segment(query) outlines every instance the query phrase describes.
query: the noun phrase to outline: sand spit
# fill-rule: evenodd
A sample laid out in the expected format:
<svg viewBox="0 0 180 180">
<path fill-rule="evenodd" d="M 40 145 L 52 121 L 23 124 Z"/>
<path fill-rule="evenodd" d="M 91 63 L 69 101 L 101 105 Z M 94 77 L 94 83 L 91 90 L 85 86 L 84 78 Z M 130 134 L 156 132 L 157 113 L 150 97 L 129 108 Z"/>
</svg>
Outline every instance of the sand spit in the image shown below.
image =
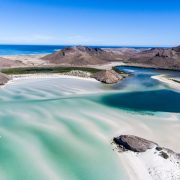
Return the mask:
<svg viewBox="0 0 180 180">
<path fill-rule="evenodd" d="M 176 78 L 170 78 L 164 75 L 158 75 L 154 76 L 151 76 L 151 78 L 155 79 L 162 82 L 171 87 L 175 89 L 176 89 L 180 90 L 180 84 L 177 79 L 176 81 Z"/>
<path fill-rule="evenodd" d="M 11 80 L 7 83 L 12 83 L 16 81 L 16 80 L 20 80 L 33 79 L 31 80 L 36 79 L 43 79 L 58 78 L 62 78 L 77 79 L 84 80 L 93 81 L 97 81 L 93 78 L 87 77 L 81 77 L 70 75 L 66 75 L 58 73 L 53 73 L 49 74 L 45 73 L 40 73 L 38 74 L 25 74 L 17 75 L 13 75 L 9 76 L 11 77 Z"/>
</svg>

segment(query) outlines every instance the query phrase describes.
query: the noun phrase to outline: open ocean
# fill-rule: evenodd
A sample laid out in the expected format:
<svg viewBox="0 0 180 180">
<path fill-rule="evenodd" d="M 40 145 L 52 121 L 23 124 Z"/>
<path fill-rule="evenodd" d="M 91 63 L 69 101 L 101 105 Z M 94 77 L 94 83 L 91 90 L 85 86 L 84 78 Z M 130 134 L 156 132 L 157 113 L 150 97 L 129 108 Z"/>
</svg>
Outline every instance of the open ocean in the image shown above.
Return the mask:
<svg viewBox="0 0 180 180">
<path fill-rule="evenodd" d="M 72 47 L 69 45 L 37 45 L 0 45 L 0 56 L 9 55 L 19 55 L 36 54 L 44 54 L 51 53 L 57 51 L 66 47 Z M 117 48 L 126 47 L 124 46 L 89 46 L 91 47 L 108 48 Z M 133 47 L 136 48 L 144 48 L 142 47 Z"/>
</svg>

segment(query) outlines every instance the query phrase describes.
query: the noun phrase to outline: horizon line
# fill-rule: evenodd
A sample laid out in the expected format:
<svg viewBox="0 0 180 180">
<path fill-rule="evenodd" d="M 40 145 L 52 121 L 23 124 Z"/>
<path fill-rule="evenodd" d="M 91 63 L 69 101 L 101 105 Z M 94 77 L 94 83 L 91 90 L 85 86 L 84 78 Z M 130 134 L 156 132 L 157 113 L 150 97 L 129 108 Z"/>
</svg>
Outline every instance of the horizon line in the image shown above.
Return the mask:
<svg viewBox="0 0 180 180">
<path fill-rule="evenodd" d="M 146 48 L 151 47 L 163 47 L 161 48 L 165 47 L 163 48 L 168 47 L 175 47 L 179 45 L 110 45 L 106 44 L 102 45 L 103 44 L 96 44 L 98 45 L 94 44 L 95 45 L 89 44 L 41 44 L 25 43 L 26 44 L 22 43 L 3 43 L 1 44 L 0 42 L 0 46 L 4 45 L 6 46 L 10 45 L 14 46 L 12 45 L 16 46 L 15 45 L 19 46 L 17 45 L 22 46 L 88 46 L 93 47 L 93 46 L 97 47 L 95 46 L 100 47 L 148 47 Z"/>
</svg>

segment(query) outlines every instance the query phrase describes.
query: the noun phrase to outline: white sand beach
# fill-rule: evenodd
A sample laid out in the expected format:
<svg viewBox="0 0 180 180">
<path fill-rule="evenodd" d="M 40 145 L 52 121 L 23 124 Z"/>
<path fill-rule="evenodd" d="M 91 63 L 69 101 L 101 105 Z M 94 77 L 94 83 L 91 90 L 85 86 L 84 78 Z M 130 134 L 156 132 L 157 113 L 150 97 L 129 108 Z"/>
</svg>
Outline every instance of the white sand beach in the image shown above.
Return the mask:
<svg viewBox="0 0 180 180">
<path fill-rule="evenodd" d="M 51 74 L 45 73 L 39 73 L 37 74 L 28 74 L 14 75 L 10 75 L 10 76 L 12 80 L 11 79 L 10 83 L 13 81 L 17 80 L 34 79 L 42 79 L 57 78 L 63 78 L 78 79 L 92 81 L 97 81 L 93 78 L 81 77 L 76 76 L 66 75 L 59 73 L 49 73 Z"/>
<path fill-rule="evenodd" d="M 176 79 L 175 77 L 171 78 L 166 76 L 167 75 L 157 75 L 155 76 L 151 76 L 151 78 L 155 79 L 162 82 L 167 85 L 175 89 L 180 90 L 180 83 L 176 82 L 172 79 L 175 79 Z M 177 80 L 179 79 L 177 78 Z"/>
<path fill-rule="evenodd" d="M 180 159 L 178 160 L 171 156 L 167 159 L 165 159 L 159 155 L 155 149 L 151 149 L 143 153 L 137 153 L 128 151 L 126 152 L 121 153 L 117 152 L 118 155 L 120 159 L 124 164 L 126 171 L 129 172 L 130 179 L 135 180 L 145 180 L 143 179 L 150 180 L 179 180 L 180 178 Z"/>
</svg>

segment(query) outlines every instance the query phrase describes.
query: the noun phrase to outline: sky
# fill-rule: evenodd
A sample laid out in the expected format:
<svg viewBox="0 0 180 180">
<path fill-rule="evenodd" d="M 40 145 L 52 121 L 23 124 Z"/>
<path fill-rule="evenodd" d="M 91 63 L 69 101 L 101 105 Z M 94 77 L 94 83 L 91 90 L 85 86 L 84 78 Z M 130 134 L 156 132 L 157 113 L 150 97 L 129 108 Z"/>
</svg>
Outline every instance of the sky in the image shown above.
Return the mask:
<svg viewBox="0 0 180 180">
<path fill-rule="evenodd" d="M 32 44 L 79 45 L 101 45 L 124 46 L 173 46 L 180 45 L 180 0 L 0 0 L 0 44 Z"/>
</svg>

